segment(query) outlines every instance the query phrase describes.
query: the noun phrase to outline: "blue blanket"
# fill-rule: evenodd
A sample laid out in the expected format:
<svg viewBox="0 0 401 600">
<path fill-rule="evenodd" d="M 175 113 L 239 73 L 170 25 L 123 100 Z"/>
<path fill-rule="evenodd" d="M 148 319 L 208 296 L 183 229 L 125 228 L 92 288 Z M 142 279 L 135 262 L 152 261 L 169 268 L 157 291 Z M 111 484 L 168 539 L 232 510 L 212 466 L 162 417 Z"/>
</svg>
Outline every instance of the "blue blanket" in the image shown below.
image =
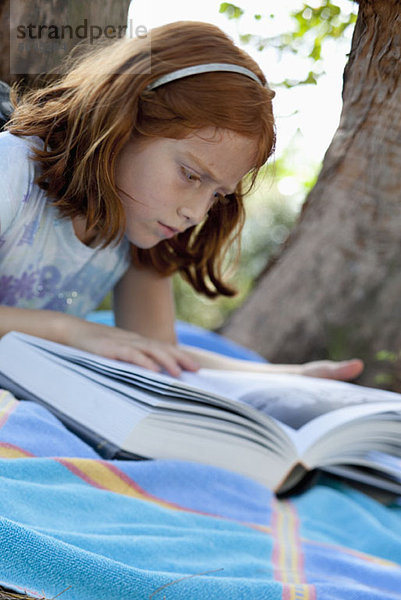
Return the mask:
<svg viewBox="0 0 401 600">
<path fill-rule="evenodd" d="M 357 491 L 328 479 L 292 499 L 277 500 L 271 492 L 257 483 L 234 473 L 200 464 L 180 461 L 106 461 L 99 458 L 92 449 L 67 430 L 44 408 L 26 401 L 20 402 L 3 390 L 0 397 L 0 584 L 41 597 L 53 598 L 60 593 L 63 600 L 209 599 L 294 600 L 401 599 L 401 509 L 396 505 L 386 506 Z"/>
</svg>

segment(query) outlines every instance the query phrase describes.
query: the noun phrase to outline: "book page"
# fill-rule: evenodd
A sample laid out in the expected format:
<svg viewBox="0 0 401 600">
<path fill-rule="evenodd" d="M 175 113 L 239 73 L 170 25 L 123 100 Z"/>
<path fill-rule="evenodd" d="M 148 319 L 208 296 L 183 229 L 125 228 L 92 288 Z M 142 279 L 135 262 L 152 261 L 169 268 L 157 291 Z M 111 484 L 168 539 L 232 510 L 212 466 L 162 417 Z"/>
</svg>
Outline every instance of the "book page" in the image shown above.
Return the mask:
<svg viewBox="0 0 401 600">
<path fill-rule="evenodd" d="M 401 395 L 395 394 L 398 398 L 394 401 L 368 402 L 353 406 L 345 407 L 319 417 L 308 423 L 304 427 L 297 431 L 296 446 L 300 455 L 308 454 L 308 465 L 311 466 L 321 462 L 324 446 L 329 447 L 327 451 L 333 458 L 333 449 L 338 448 L 338 452 L 346 452 L 348 448 L 363 448 L 366 444 L 368 448 L 373 449 L 376 442 L 381 445 L 387 443 L 401 443 L 399 436 L 399 420 L 401 412 Z M 396 437 L 391 441 L 390 433 L 394 424 L 396 428 Z M 319 442 L 324 438 L 324 443 Z"/>
<path fill-rule="evenodd" d="M 349 407 L 367 403 L 374 403 L 386 401 L 401 401 L 401 395 L 399 394 L 340 381 L 286 374 L 256 374 L 247 372 L 221 371 L 210 369 L 201 369 L 197 374 L 185 373 L 180 377 L 186 382 L 213 391 L 217 394 L 225 395 L 247 404 L 287 425 L 293 429 L 298 430 L 307 423 L 318 417 L 345 407 Z"/>
</svg>

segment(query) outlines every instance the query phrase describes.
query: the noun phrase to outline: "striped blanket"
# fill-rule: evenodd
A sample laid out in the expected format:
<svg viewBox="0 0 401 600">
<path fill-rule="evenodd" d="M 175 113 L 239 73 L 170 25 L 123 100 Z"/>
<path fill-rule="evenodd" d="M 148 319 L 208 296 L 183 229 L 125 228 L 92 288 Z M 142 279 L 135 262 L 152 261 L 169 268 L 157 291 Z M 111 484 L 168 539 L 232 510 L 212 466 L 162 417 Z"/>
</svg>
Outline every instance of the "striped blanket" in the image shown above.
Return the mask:
<svg viewBox="0 0 401 600">
<path fill-rule="evenodd" d="M 93 450 L 69 431 L 43 407 L 27 401 L 18 401 L 9 392 L 0 391 L 0 585 L 38 597 L 54 598 L 58 595 L 64 600 L 170 600 L 222 600 L 374 600 L 401 599 L 401 509 L 396 502 L 388 506 L 331 479 L 322 480 L 304 493 L 281 501 L 262 485 L 234 473 L 200 464 L 180 461 L 104 461 Z"/>
<path fill-rule="evenodd" d="M 16 590 L 27 590 L 31 595 L 51 598 L 62 592 L 62 600 L 155 599 L 202 599 L 325 600 L 401 598 L 401 508 L 387 507 L 356 491 L 327 481 L 290 500 L 278 500 L 264 487 L 236 474 L 199 464 L 176 461 L 103 461 L 42 407 L 17 400 L 3 390 L 0 397 L 0 582 Z"/>
</svg>

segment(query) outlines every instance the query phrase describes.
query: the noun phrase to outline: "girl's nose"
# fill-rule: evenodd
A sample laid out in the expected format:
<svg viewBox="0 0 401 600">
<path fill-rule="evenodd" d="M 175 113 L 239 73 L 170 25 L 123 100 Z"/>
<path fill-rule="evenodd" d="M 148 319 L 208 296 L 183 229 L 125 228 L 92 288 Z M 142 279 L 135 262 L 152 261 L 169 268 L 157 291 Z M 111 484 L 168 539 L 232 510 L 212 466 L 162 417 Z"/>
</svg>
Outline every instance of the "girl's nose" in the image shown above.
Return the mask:
<svg viewBox="0 0 401 600">
<path fill-rule="evenodd" d="M 178 215 L 182 218 L 184 218 L 187 226 L 193 226 L 201 223 L 207 214 L 211 206 L 212 202 L 210 199 L 210 196 L 202 198 L 198 197 L 182 203 L 177 210 Z"/>
</svg>

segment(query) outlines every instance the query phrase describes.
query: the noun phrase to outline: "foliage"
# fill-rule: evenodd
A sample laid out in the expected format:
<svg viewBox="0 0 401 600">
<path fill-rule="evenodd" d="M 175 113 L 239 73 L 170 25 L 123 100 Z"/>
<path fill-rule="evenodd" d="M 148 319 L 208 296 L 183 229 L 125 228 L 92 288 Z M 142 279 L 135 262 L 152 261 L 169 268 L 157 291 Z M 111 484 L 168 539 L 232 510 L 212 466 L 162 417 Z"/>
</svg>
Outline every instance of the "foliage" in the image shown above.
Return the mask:
<svg viewBox="0 0 401 600">
<path fill-rule="evenodd" d="M 357 13 L 355 2 L 351 0 L 338 0 L 334 3 L 330 0 L 322 0 L 318 7 L 304 2 L 301 7 L 291 12 L 293 26 L 291 30 L 274 36 L 266 37 L 249 33 L 240 35 L 240 40 L 244 45 L 249 44 L 262 51 L 268 48 L 275 48 L 280 55 L 286 52 L 300 54 L 310 61 L 313 67 L 305 78 L 301 80 L 293 80 L 285 79 L 280 82 L 275 83 L 275 86 L 283 86 L 288 88 L 302 84 L 316 84 L 318 78 L 323 74 L 316 69 L 323 58 L 322 51 L 325 40 L 342 38 L 347 30 L 351 28 L 356 21 Z M 229 19 L 239 19 L 244 15 L 245 11 L 236 5 L 225 2 L 220 5 L 219 12 L 227 15 Z M 266 15 L 254 14 L 253 17 L 256 21 L 271 20 L 275 18 L 274 12 Z M 346 6 L 347 10 L 341 4 Z"/>
<path fill-rule="evenodd" d="M 375 356 L 378 366 L 377 372 L 374 378 L 375 385 L 396 391 L 401 391 L 401 349 L 397 352 L 382 350 L 377 352 Z"/>
<path fill-rule="evenodd" d="M 229 19 L 237 18 L 241 17 L 244 12 L 241 8 L 230 3 L 225 2 L 220 5 L 219 13 L 225 13 Z"/>
</svg>

